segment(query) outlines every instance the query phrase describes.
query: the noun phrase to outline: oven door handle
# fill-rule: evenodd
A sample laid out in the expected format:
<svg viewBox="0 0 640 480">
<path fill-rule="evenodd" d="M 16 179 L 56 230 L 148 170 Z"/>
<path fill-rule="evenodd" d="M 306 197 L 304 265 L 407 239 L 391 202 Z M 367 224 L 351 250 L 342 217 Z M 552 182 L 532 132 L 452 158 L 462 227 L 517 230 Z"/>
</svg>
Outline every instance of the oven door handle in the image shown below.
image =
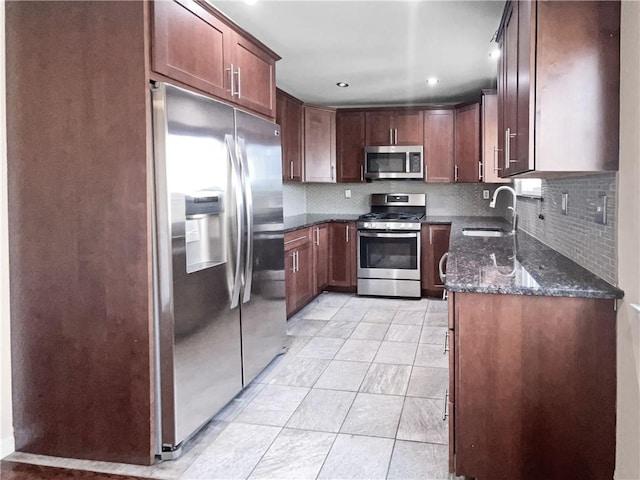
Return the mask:
<svg viewBox="0 0 640 480">
<path fill-rule="evenodd" d="M 370 232 L 366 232 L 358 231 L 358 235 L 361 237 L 376 238 L 418 238 L 418 232 L 402 233 L 390 233 Z"/>
</svg>

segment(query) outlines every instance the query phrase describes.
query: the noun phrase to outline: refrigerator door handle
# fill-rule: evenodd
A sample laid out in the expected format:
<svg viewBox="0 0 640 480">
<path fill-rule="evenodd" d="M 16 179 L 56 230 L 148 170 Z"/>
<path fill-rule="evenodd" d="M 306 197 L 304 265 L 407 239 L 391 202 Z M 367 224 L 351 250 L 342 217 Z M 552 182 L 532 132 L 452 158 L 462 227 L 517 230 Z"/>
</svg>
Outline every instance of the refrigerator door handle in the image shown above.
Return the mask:
<svg viewBox="0 0 640 480">
<path fill-rule="evenodd" d="M 238 157 L 242 174 L 242 181 L 245 198 L 245 210 L 247 230 L 247 245 L 245 262 L 243 303 L 246 303 L 250 301 L 251 296 L 253 269 L 254 233 L 253 208 L 253 200 L 251 187 L 250 174 L 247 161 L 245 161 L 246 157 L 246 146 L 244 138 L 238 137 L 237 141 L 238 151 Z"/>
<path fill-rule="evenodd" d="M 242 193 L 242 184 L 240 170 L 236 156 L 236 151 L 232 135 L 227 133 L 225 136 L 225 142 L 230 161 L 231 169 L 230 173 L 231 177 L 231 182 L 235 199 L 236 220 L 235 224 L 237 239 L 234 270 L 232 276 L 233 278 L 231 288 L 231 300 L 230 309 L 238 307 L 242 281 L 241 267 L 242 261 L 242 239 L 244 219 L 244 201 Z"/>
</svg>

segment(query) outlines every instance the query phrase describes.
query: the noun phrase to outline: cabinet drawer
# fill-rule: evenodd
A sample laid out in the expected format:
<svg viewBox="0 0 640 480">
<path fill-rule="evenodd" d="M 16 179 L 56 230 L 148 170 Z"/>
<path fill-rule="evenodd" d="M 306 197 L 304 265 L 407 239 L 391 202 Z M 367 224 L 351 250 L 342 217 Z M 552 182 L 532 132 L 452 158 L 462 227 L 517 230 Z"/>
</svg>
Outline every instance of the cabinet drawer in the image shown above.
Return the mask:
<svg viewBox="0 0 640 480">
<path fill-rule="evenodd" d="M 303 246 L 311 241 L 311 228 L 303 228 L 295 231 L 286 233 L 284 237 L 284 247 L 285 251 L 289 251 L 296 248 Z"/>
</svg>

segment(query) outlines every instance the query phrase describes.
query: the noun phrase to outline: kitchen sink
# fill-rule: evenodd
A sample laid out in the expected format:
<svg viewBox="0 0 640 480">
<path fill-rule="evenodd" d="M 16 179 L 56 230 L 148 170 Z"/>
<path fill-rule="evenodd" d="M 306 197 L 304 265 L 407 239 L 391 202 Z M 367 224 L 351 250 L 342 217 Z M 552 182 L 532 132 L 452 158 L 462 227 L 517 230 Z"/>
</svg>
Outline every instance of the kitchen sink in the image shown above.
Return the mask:
<svg viewBox="0 0 640 480">
<path fill-rule="evenodd" d="M 462 232 L 465 236 L 488 237 L 504 237 L 512 235 L 512 232 L 506 231 L 502 229 L 498 228 L 490 228 L 475 227 L 471 228 L 463 228 Z"/>
</svg>

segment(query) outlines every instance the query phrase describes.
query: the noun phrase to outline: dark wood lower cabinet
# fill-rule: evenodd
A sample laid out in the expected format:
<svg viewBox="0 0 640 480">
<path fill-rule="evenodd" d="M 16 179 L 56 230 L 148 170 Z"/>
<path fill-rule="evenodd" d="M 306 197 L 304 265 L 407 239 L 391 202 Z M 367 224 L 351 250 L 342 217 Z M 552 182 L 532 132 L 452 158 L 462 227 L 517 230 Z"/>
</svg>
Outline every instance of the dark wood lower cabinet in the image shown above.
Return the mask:
<svg viewBox="0 0 640 480">
<path fill-rule="evenodd" d="M 454 320 L 453 385 L 450 412 L 454 438 L 452 466 L 457 475 L 489 480 L 611 479 L 614 475 L 616 407 L 616 316 L 612 300 L 581 298 L 456 293 L 449 296 L 454 310 Z"/>
<path fill-rule="evenodd" d="M 331 286 L 336 287 L 351 288 L 357 286 L 356 264 L 357 266 L 357 233 L 355 221 L 348 223 L 331 223 L 330 236 L 330 277 L 329 282 Z"/>
<path fill-rule="evenodd" d="M 285 234 L 285 275 L 286 297 L 286 305 L 287 317 L 304 307 L 315 295 L 315 280 L 314 255 L 311 237 L 311 230 L 309 227 Z"/>
<path fill-rule="evenodd" d="M 320 294 L 329 282 L 329 259 L 330 255 L 329 244 L 329 224 L 323 224 L 312 228 L 313 236 L 313 263 L 315 270 L 315 294 Z"/>
<path fill-rule="evenodd" d="M 444 291 L 444 285 L 440 278 L 439 271 L 439 262 L 442 256 L 448 251 L 451 226 L 446 224 L 436 224 L 432 225 L 423 225 L 421 233 L 421 273 L 422 291 L 424 296 L 441 297 Z"/>
</svg>

